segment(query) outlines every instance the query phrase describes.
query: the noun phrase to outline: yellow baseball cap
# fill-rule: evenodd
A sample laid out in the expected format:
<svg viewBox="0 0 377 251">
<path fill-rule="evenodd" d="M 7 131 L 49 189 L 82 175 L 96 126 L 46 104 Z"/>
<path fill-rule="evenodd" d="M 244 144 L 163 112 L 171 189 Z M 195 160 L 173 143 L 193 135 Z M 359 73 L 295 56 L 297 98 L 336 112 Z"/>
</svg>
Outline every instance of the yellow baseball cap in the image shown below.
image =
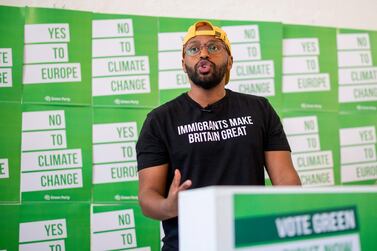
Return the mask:
<svg viewBox="0 0 377 251">
<path fill-rule="evenodd" d="M 208 21 L 199 21 L 189 27 L 188 31 L 183 40 L 183 48 L 190 39 L 196 36 L 205 35 L 215 36 L 217 38 L 223 41 L 227 48 L 229 54 L 231 57 L 231 46 L 227 36 L 226 32 L 219 27 L 217 26 L 211 25 L 213 24 Z M 226 74 L 225 84 L 229 83 L 230 74 L 229 70 Z M 212 29 L 210 30 L 198 30 L 198 28 L 203 26 L 208 26 Z M 184 52 L 182 49 L 182 57 Z"/>
</svg>

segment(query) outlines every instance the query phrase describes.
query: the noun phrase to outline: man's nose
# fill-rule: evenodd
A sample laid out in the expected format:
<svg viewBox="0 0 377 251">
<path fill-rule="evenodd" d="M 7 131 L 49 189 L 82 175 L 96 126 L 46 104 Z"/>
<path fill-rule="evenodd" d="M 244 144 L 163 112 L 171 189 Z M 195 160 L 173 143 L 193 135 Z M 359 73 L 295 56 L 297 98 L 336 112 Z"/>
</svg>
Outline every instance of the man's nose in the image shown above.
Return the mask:
<svg viewBox="0 0 377 251">
<path fill-rule="evenodd" d="M 206 46 L 202 46 L 200 49 L 200 58 L 208 58 L 209 56 L 208 50 L 207 50 Z"/>
</svg>

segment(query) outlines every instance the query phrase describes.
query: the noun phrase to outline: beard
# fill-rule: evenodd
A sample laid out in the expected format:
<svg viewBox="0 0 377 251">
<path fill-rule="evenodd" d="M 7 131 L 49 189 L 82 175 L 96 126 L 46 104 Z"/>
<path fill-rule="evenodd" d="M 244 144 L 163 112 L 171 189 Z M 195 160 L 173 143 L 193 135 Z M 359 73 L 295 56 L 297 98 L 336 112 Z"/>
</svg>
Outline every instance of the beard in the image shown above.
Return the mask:
<svg viewBox="0 0 377 251">
<path fill-rule="evenodd" d="M 212 71 L 207 74 L 200 74 L 198 71 L 200 61 L 193 67 L 189 67 L 186 63 L 185 65 L 188 76 L 189 79 L 196 85 L 204 89 L 208 90 L 213 88 L 220 84 L 226 73 L 227 69 L 227 62 L 217 67 L 214 63 L 208 60 L 206 60 L 207 62 L 211 64 Z"/>
</svg>

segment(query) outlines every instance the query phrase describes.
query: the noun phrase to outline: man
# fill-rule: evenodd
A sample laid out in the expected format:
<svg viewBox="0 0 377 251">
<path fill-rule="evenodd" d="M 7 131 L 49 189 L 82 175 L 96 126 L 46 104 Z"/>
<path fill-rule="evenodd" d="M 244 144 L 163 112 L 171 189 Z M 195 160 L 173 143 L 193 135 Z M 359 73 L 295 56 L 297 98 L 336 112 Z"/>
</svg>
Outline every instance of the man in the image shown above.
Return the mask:
<svg viewBox="0 0 377 251">
<path fill-rule="evenodd" d="M 188 75 L 191 89 L 186 93 L 152 111 L 144 123 L 137 145 L 139 176 L 139 202 L 145 215 L 162 221 L 165 233 L 163 250 L 178 250 L 178 193 L 186 189 L 214 185 L 264 185 L 264 165 L 274 185 L 299 185 L 300 181 L 291 161 L 290 148 L 278 116 L 265 98 L 233 92 L 224 88 L 228 82 L 233 60 L 231 53 L 231 47 L 225 32 L 207 21 L 200 21 L 190 27 L 183 41 L 182 63 L 183 69 Z"/>
</svg>

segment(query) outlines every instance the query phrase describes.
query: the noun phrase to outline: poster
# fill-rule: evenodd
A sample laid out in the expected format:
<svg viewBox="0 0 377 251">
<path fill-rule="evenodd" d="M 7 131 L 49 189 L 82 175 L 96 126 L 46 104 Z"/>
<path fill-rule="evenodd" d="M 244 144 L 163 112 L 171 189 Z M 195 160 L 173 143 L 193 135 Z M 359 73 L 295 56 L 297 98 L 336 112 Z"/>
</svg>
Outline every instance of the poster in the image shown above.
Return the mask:
<svg viewBox="0 0 377 251">
<path fill-rule="evenodd" d="M 0 237 L 1 235 L 0 242 L 0 250 L 4 250 L 9 251 L 18 250 L 18 236 L 19 228 L 20 204 L 5 204 L 0 202 Z"/>
<path fill-rule="evenodd" d="M 353 113 L 341 114 L 339 117 L 339 134 L 340 156 L 340 165 L 341 183 L 345 185 L 370 185 L 377 184 L 377 162 L 376 149 L 377 143 L 376 139 L 377 117 L 375 112 L 351 112 Z"/>
<path fill-rule="evenodd" d="M 22 116 L 21 174 L 21 183 L 22 201 L 89 201 L 91 193 L 92 165 L 92 149 L 91 145 L 92 133 L 92 110 L 88 107 L 70 107 L 56 106 L 24 105 Z"/>
<path fill-rule="evenodd" d="M 282 61 L 282 37 L 283 27 L 281 23 L 265 22 L 239 21 L 221 21 L 221 28 L 225 30 L 231 43 L 233 58 L 233 66 L 231 72 L 229 84 L 225 87 L 237 92 L 266 97 L 278 113 L 282 110 L 282 102 L 281 83 L 282 77 L 281 73 Z"/>
<path fill-rule="evenodd" d="M 19 251 L 39 251 L 88 250 L 90 249 L 90 204 L 88 203 L 51 203 L 42 202 L 40 203 L 26 203 L 20 206 L 21 208 L 19 223 L 18 245 Z"/>
<path fill-rule="evenodd" d="M 21 100 L 22 66 L 23 56 L 24 16 L 25 9 L 23 8 L 10 7 L 0 6 L 0 32 L 1 36 L 0 45 L 0 101 L 15 101 L 20 102 Z"/>
<path fill-rule="evenodd" d="M 249 250 L 255 251 L 270 250 L 274 251 L 293 250 L 350 250 L 354 251 L 373 250 L 377 249 L 377 241 L 375 237 L 375 225 L 377 221 L 377 215 L 373 212 L 377 211 L 377 194 L 375 189 L 367 188 L 359 188 L 344 190 L 340 189 L 327 191 L 323 190 L 306 190 L 306 192 L 290 191 L 282 191 L 241 194 L 234 194 L 234 240 L 235 250 Z"/>
<path fill-rule="evenodd" d="M 348 29 L 339 29 L 337 36 L 338 64 L 339 102 L 341 111 L 377 111 L 377 31 L 356 30 Z"/>
<path fill-rule="evenodd" d="M 16 103 L 0 103 L 0 118 L 2 122 L 0 124 L 0 196 L 0 203 L 5 202 L 20 202 L 20 171 L 21 127 L 21 105 Z"/>
<path fill-rule="evenodd" d="M 158 44 L 158 64 L 159 76 L 158 81 L 160 96 L 160 103 L 162 104 L 173 99 L 183 93 L 189 90 L 190 86 L 188 78 L 182 67 L 182 45 L 183 39 L 189 27 L 200 19 L 189 19 L 177 18 L 159 17 Z M 214 25 L 219 25 L 219 22 L 213 22 Z"/>
<path fill-rule="evenodd" d="M 129 202 L 116 205 L 92 205 L 91 222 L 91 251 L 110 250 L 160 251 L 160 225 L 159 221 L 153 220 L 144 216 L 137 202 Z"/>
<path fill-rule="evenodd" d="M 337 78 L 336 29 L 334 28 L 294 25 L 284 25 L 283 32 L 283 87 L 282 85 L 284 110 L 305 110 L 328 111 L 338 111 L 338 99 Z"/>
<path fill-rule="evenodd" d="M 136 150 L 135 148 L 138 136 L 149 109 L 133 108 L 94 108 L 93 115 L 93 187 L 92 194 L 94 203 L 128 200 L 137 200 L 138 190 L 138 172 L 136 158 Z"/>
<path fill-rule="evenodd" d="M 31 8 L 27 8 L 25 20 L 23 83 L 23 103 L 33 103 L 75 105 L 91 105 L 91 100 L 91 20 L 92 14 L 88 12 L 84 12 L 54 9 Z"/>
<path fill-rule="evenodd" d="M 118 106 L 141 107 L 153 107 L 158 105 L 157 64 L 157 39 L 158 19 L 154 17 L 122 15 L 94 14 L 92 22 L 92 86 L 93 105 L 98 106 Z"/>
<path fill-rule="evenodd" d="M 330 186 L 339 184 L 339 146 L 337 142 L 338 113 L 334 112 L 316 112 L 285 112 L 282 121 L 284 129 L 291 148 L 293 164 L 297 171 L 303 186 L 307 187 Z"/>
</svg>

